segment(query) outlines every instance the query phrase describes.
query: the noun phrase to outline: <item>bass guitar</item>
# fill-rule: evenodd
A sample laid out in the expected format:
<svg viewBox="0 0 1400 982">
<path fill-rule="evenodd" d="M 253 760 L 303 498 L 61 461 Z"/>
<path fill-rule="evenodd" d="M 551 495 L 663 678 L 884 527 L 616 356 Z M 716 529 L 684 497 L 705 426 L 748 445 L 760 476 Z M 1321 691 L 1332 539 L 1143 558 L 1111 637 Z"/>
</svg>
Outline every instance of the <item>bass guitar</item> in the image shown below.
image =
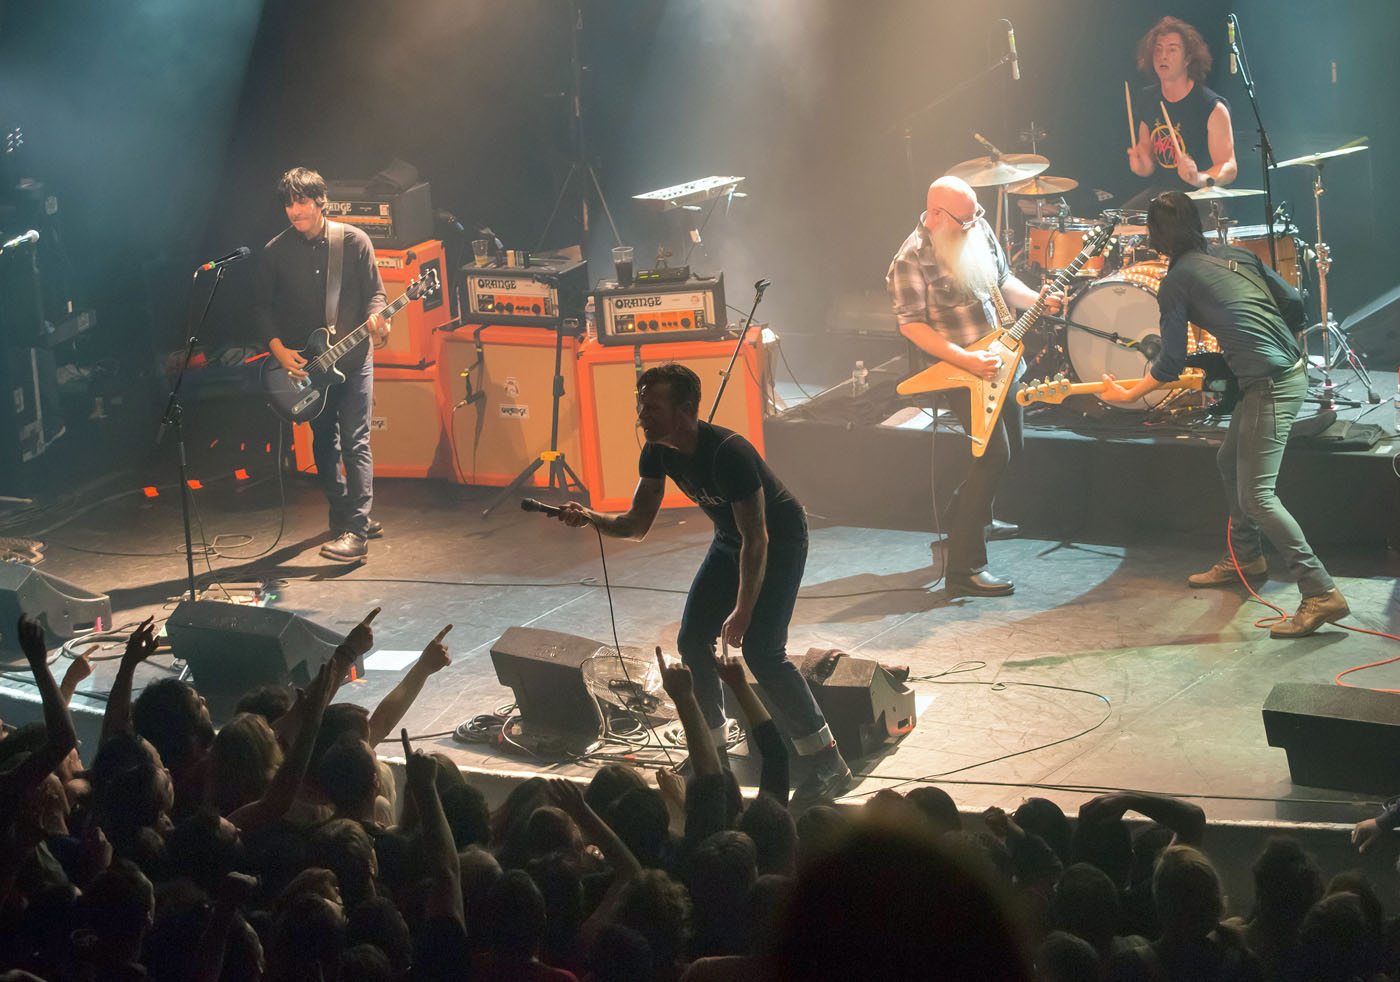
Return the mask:
<svg viewBox="0 0 1400 982">
<path fill-rule="evenodd" d="M 1225 364 L 1223 356 L 1214 352 L 1202 352 L 1187 356 L 1186 368 L 1199 370 L 1202 374 L 1184 375 L 1173 381 L 1158 383 L 1153 390 L 1189 390 L 1217 393 L 1217 400 L 1207 411 L 1208 415 L 1216 416 L 1230 413 L 1239 397 L 1238 381 Z M 1028 406 L 1036 403 L 1059 404 L 1072 395 L 1088 395 L 1102 393 L 1108 386 L 1103 382 L 1073 382 L 1062 373 L 1052 378 L 1023 383 L 1015 397 L 1020 406 Z M 1123 387 L 1130 390 L 1143 379 L 1129 379 L 1116 382 Z"/>
<path fill-rule="evenodd" d="M 1012 380 L 1024 353 L 1023 338 L 1043 313 L 1046 298 L 1042 294 L 1010 327 L 998 328 L 965 349 L 973 352 L 986 351 L 998 356 L 1000 364 L 995 376 L 988 380 L 942 360 L 899 383 L 896 390 L 901 396 L 959 388 L 968 388 L 972 411 L 969 436 L 973 455 L 979 458 L 985 453 L 988 437 L 998 418 Z M 1115 227 L 1115 220 L 1111 218 L 1096 227 L 1085 239 L 1085 246 L 1069 265 L 1058 272 L 1051 282 L 1054 292 L 1060 291 L 1089 259 L 1106 247 Z"/>
<path fill-rule="evenodd" d="M 304 348 L 298 353 L 306 360 L 304 378 L 293 377 L 274 356 L 263 358 L 260 382 L 270 408 L 283 419 L 294 424 L 309 421 L 319 416 L 324 407 L 326 393 L 330 387 L 345 381 L 345 375 L 338 369 L 338 362 L 369 336 L 369 319 L 332 345 L 330 329 L 317 328 Z M 410 303 L 432 295 L 440 286 L 436 268 L 429 268 L 408 284 L 403 294 L 378 313 L 387 321 Z"/>
</svg>

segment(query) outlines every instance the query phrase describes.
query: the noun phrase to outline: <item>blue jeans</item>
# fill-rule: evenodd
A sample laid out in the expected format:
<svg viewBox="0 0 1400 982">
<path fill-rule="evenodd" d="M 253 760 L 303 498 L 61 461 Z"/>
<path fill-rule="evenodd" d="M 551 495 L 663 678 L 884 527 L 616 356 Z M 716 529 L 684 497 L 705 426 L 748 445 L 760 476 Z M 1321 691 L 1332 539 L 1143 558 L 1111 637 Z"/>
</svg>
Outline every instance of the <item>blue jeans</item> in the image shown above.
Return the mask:
<svg viewBox="0 0 1400 982">
<path fill-rule="evenodd" d="M 1290 431 L 1307 391 L 1306 370 L 1300 365 L 1279 377 L 1252 381 L 1243 386 L 1241 398 L 1234 411 L 1225 438 L 1217 454 L 1217 463 L 1225 489 L 1231 522 L 1231 544 L 1236 558 L 1241 565 L 1261 557 L 1263 535 L 1280 552 L 1304 597 L 1326 594 L 1335 584 L 1310 547 L 1296 521 L 1277 498 L 1276 483 Z"/>
<path fill-rule="evenodd" d="M 743 658 L 774 709 L 776 720 L 792 739 L 798 753 L 806 756 L 826 749 L 832 741 L 825 719 L 805 679 L 786 655 L 787 634 L 805 565 L 807 545 L 806 536 L 799 543 L 770 543 L 764 579 L 742 647 Z M 739 547 L 715 538 L 694 579 L 683 614 L 677 644 L 684 663 L 691 671 L 694 691 L 708 726 L 713 730 L 725 723 L 722 687 L 716 668 L 715 645 L 724 621 L 733 610 L 739 586 Z"/>
<path fill-rule="evenodd" d="M 314 462 L 329 506 L 329 527 L 336 533 L 350 531 L 363 537 L 367 533 L 372 500 L 372 479 L 373 469 L 370 445 L 370 419 L 373 400 L 373 364 L 368 356 L 362 367 L 347 374 L 346 381 L 327 390 L 323 412 L 311 423 Z"/>
</svg>

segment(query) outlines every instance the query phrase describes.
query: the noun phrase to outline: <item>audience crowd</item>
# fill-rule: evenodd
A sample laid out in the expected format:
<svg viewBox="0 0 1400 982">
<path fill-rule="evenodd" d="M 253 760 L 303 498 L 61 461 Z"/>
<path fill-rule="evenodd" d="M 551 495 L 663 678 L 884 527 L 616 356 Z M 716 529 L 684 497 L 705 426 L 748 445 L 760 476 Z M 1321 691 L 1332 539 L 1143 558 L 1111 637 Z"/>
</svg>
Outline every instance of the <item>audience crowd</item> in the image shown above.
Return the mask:
<svg viewBox="0 0 1400 982">
<path fill-rule="evenodd" d="M 66 701 L 92 667 L 81 657 L 55 682 L 41 626 L 21 617 L 17 634 L 42 697 L 45 722 L 6 732 L 0 750 L 0 979 L 369 982 L 440 979 L 635 982 L 758 980 L 1400 980 L 1400 934 L 1363 876 L 1345 872 L 1326 881 L 1316 862 L 1292 838 L 1272 838 L 1254 863 L 1254 894 L 1248 917 L 1227 919 L 1220 878 L 1201 848 L 1206 816 L 1190 803 L 1146 794 L 1109 793 L 1084 804 L 1073 822 L 1048 799 L 1029 798 L 1012 814 L 989 808 L 976 832 L 966 830 L 954 801 L 937 787 L 880 791 L 856 806 L 790 801 L 785 743 L 735 660 L 721 660 L 721 676 L 746 718 L 749 745 L 760 758 L 759 794 L 746 801 L 702 717 L 686 669 L 657 658 L 664 688 L 676 705 L 688 744 L 687 776 L 603 765 L 587 785 L 536 777 L 517 785 L 495 811 L 445 756 L 415 750 L 400 730 L 406 769 L 401 790 L 374 750 L 395 728 L 429 676 L 450 662 L 442 633 L 430 642 L 398 687 L 371 710 L 334 698 L 351 663 L 370 649 L 374 610 L 353 630 L 304 691 L 266 687 L 246 694 L 233 717 L 217 730 L 195 686 L 172 677 L 150 682 L 132 700 L 135 671 L 157 648 L 151 620 L 134 632 L 120 661 L 97 748 L 79 748 Z"/>
</svg>

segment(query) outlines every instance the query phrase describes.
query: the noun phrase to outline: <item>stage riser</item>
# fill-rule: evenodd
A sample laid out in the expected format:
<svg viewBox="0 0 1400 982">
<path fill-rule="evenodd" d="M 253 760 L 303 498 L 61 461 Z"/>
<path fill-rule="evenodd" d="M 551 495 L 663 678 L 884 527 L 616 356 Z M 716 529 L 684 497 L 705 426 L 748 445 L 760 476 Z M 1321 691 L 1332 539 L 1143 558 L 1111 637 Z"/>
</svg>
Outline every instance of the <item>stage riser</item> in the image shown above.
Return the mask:
<svg viewBox="0 0 1400 982">
<path fill-rule="evenodd" d="M 1020 523 L 1029 536 L 1103 542 L 1135 541 L 1163 534 L 1224 538 L 1226 509 L 1215 461 L 1216 446 L 1197 441 L 1175 443 L 1106 441 L 1028 430 L 1024 451 L 1013 465 L 996 504 L 997 518 Z M 935 528 L 929 496 L 935 441 L 927 432 L 778 418 L 765 423 L 766 459 L 812 515 L 840 524 L 931 531 Z M 1313 544 L 1395 545 L 1400 542 L 1400 481 L 1392 470 L 1390 455 L 1289 450 L 1280 475 L 1279 494 Z M 938 497 L 943 509 L 969 466 L 968 440 L 960 433 L 941 431 L 936 438 Z"/>
</svg>

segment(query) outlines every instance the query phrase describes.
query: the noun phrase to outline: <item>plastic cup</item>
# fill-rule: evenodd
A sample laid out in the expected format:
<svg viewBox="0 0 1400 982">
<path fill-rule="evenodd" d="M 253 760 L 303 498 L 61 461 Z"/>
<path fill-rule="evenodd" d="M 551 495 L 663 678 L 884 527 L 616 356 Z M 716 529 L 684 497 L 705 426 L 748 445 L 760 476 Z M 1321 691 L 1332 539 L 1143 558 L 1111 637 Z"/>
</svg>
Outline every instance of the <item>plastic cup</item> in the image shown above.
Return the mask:
<svg viewBox="0 0 1400 982">
<path fill-rule="evenodd" d="M 490 244 L 489 240 L 481 239 L 472 241 L 474 264 L 478 267 L 483 267 L 489 264 L 489 248 Z"/>
<path fill-rule="evenodd" d="M 615 266 L 618 285 L 622 287 L 630 287 L 633 282 L 633 266 L 634 248 L 629 246 L 620 246 L 612 249 L 612 256 Z"/>
</svg>

